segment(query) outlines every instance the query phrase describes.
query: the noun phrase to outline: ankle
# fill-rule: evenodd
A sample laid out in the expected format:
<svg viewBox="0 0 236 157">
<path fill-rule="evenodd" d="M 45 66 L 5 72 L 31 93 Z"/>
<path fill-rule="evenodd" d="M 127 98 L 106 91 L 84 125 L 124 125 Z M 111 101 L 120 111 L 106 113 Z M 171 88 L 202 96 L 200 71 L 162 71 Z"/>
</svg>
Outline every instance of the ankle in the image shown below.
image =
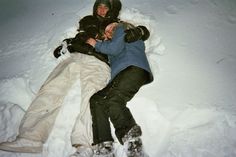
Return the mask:
<svg viewBox="0 0 236 157">
<path fill-rule="evenodd" d="M 124 144 L 127 140 L 128 141 L 141 136 L 142 134 L 141 127 L 138 125 L 133 126 L 124 136 L 123 135 L 122 141 Z"/>
<path fill-rule="evenodd" d="M 98 144 L 94 145 L 94 154 L 99 155 L 106 155 L 113 154 L 114 150 L 113 143 L 112 141 L 104 141 L 106 142 L 102 142 Z"/>
</svg>

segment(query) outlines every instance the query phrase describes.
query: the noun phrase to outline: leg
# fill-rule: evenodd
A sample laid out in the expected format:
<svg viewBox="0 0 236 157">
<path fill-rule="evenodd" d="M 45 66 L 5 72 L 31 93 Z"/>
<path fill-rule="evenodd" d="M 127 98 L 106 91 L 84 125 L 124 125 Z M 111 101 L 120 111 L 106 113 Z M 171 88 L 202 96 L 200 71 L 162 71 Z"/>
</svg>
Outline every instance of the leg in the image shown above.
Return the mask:
<svg viewBox="0 0 236 157">
<path fill-rule="evenodd" d="M 79 76 L 79 69 L 71 57 L 63 62 L 58 65 L 50 75 L 41 88 L 36 96 L 35 100 L 31 104 L 21 122 L 19 130 L 19 134 L 16 140 L 12 142 L 6 142 L 1 144 L 0 147 L 1 150 L 11 151 L 18 152 L 41 152 L 43 143 L 46 141 L 51 131 L 52 127 L 54 123 L 62 102 L 69 89 L 74 82 Z"/>
<path fill-rule="evenodd" d="M 118 140 L 123 144 L 122 138 L 132 127 L 136 125 L 136 123 L 130 111 L 126 106 L 127 102 L 137 93 L 141 86 L 145 84 L 148 79 L 148 73 L 145 71 L 139 68 L 131 66 L 127 68 L 120 73 L 102 90 L 93 95 L 90 100 L 93 125 L 94 145 L 106 141 L 111 141 L 112 139 L 109 120 L 109 117 L 114 126 Z"/>
<path fill-rule="evenodd" d="M 111 88 L 109 94 L 107 98 L 108 103 L 107 104 L 109 108 L 109 115 L 110 119 L 114 126 L 116 135 L 120 143 L 123 144 L 122 138 L 130 129 L 136 125 L 136 123 L 128 107 L 126 106 L 128 101 L 130 101 L 133 97 L 146 82 L 148 80 L 148 76 L 149 76 L 147 72 L 137 67 L 131 66 L 130 66 L 117 75 L 111 83 Z"/>
<path fill-rule="evenodd" d="M 73 145 L 80 145 L 88 147 L 90 147 L 93 141 L 92 132 L 92 124 L 89 100 L 92 95 L 99 90 L 105 87 L 105 86 L 110 78 L 110 69 L 108 65 L 103 62 L 92 56 L 81 54 L 82 58 L 80 61 L 80 65 L 81 69 L 80 74 L 81 88 L 82 92 L 81 93 L 80 112 L 72 132 L 71 139 Z"/>
<path fill-rule="evenodd" d="M 46 82 L 41 88 L 38 93 L 36 97 L 28 109 L 21 123 L 19 133 L 19 137 L 29 139 L 45 142 L 47 139 L 50 133 L 65 96 L 72 85 L 79 77 L 80 68 L 73 60 L 69 59 L 63 64 L 58 66 L 49 77 Z"/>
</svg>

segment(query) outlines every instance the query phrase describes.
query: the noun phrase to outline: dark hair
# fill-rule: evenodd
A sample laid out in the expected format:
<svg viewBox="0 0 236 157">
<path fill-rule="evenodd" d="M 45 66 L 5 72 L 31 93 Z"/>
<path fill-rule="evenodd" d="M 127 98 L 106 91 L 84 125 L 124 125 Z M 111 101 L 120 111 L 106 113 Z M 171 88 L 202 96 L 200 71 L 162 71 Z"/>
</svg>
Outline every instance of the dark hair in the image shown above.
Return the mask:
<svg viewBox="0 0 236 157">
<path fill-rule="evenodd" d="M 94 37 L 98 34 L 99 30 L 99 22 L 97 18 L 91 15 L 87 15 L 89 16 L 86 16 L 79 21 L 79 31 L 83 31 L 85 32 L 92 37 Z"/>
</svg>

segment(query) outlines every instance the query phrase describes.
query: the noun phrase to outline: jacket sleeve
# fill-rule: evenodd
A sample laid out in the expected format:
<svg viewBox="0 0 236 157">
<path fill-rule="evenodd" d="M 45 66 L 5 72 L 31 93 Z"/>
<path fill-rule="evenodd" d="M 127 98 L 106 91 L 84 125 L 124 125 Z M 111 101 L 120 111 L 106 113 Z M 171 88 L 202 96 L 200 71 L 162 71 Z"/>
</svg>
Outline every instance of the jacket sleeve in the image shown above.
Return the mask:
<svg viewBox="0 0 236 157">
<path fill-rule="evenodd" d="M 125 36 L 124 29 L 122 26 L 118 26 L 114 33 L 114 35 L 112 39 L 113 40 L 107 41 L 101 41 L 103 42 L 97 41 L 97 42 L 95 46 L 95 50 L 105 54 L 112 55 L 114 56 L 118 54 L 124 49 L 125 45 L 124 36 Z"/>
<path fill-rule="evenodd" d="M 81 42 L 77 43 L 74 43 L 68 46 L 67 48 L 70 53 L 80 53 L 93 56 L 102 61 L 108 64 L 108 59 L 107 55 L 103 54 L 99 52 L 96 52 L 92 46 L 88 44 L 84 43 L 80 43 Z"/>
</svg>

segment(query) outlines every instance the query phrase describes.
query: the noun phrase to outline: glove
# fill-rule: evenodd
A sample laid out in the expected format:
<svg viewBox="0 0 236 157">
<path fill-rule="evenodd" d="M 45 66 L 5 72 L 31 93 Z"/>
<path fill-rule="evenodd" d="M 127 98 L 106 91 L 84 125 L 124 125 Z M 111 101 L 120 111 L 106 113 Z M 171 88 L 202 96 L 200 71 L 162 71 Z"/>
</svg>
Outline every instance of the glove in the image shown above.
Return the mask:
<svg viewBox="0 0 236 157">
<path fill-rule="evenodd" d="M 55 49 L 53 53 L 55 58 L 57 58 L 61 56 L 62 45 L 59 46 Z"/>
<path fill-rule="evenodd" d="M 67 48 L 67 44 L 66 41 L 63 41 L 61 45 L 56 48 L 53 53 L 55 58 L 57 58 L 64 54 L 68 52 Z"/>
<path fill-rule="evenodd" d="M 125 31 L 126 33 L 125 38 L 125 42 L 130 43 L 141 39 L 142 40 L 144 41 L 148 39 L 150 35 L 149 31 L 148 30 L 145 26 L 137 26 L 137 27 L 129 29 Z"/>
<path fill-rule="evenodd" d="M 142 35 L 141 38 L 144 42 L 146 40 L 150 37 L 150 33 L 148 29 L 144 26 L 141 25 L 136 28 L 140 28 L 138 29 L 140 30 Z"/>
</svg>

